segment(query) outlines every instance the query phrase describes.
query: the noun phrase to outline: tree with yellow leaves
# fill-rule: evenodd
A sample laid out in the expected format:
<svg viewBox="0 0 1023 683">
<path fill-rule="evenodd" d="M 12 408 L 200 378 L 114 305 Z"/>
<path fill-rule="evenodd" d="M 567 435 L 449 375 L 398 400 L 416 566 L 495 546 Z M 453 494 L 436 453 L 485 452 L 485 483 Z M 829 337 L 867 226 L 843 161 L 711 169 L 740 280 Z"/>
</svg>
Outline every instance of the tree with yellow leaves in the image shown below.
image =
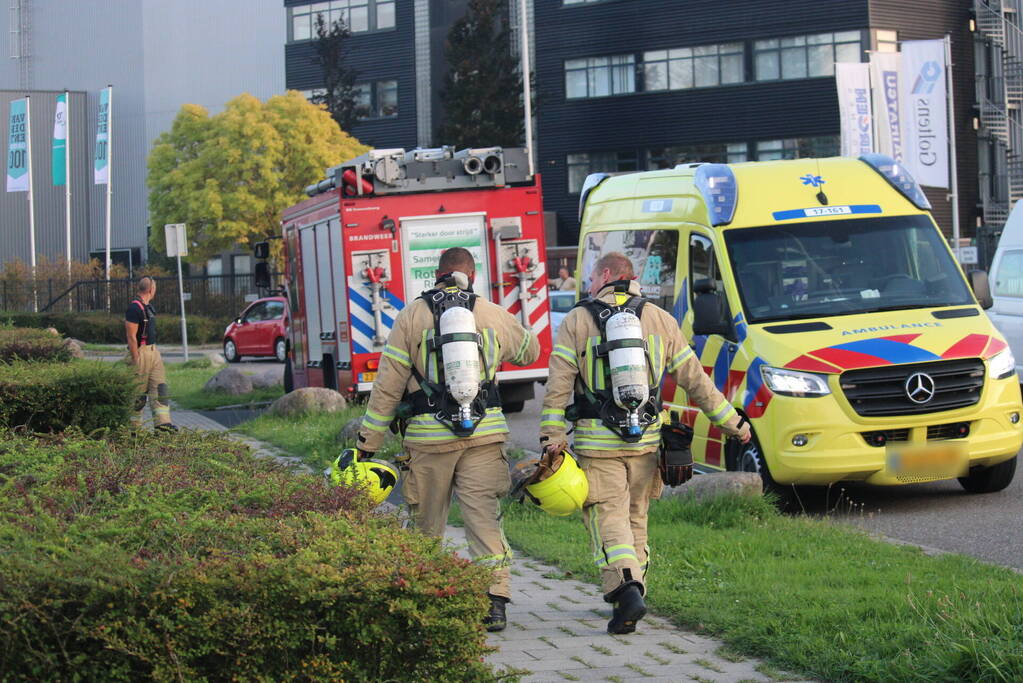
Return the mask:
<svg viewBox="0 0 1023 683">
<path fill-rule="evenodd" d="M 158 136 L 148 160 L 149 207 L 152 226 L 149 243 L 158 251 L 165 251 L 163 224 L 187 223 L 190 245 L 187 260 L 197 264 L 236 244 L 249 245 L 278 234 L 282 210 L 304 198 L 304 187 L 321 179 L 325 169 L 366 152 L 368 148 L 341 129 L 322 106 L 309 103 L 297 90 L 263 101 L 244 93 L 228 102 L 224 111 L 211 117 L 204 107 L 188 103 L 181 108 L 170 130 Z"/>
</svg>

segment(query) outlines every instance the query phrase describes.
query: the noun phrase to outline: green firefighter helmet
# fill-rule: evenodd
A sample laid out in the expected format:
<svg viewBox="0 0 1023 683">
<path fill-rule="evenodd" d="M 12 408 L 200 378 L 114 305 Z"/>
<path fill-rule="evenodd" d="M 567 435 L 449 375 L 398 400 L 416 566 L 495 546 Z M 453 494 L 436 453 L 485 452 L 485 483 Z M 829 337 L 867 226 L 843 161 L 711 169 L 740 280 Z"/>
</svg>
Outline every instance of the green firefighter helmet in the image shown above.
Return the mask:
<svg viewBox="0 0 1023 683">
<path fill-rule="evenodd" d="M 342 451 L 330 467 L 329 476 L 331 482 L 336 485 L 356 486 L 365 490 L 375 504 L 382 503 L 389 495 L 399 481 L 399 472 L 391 463 L 376 459 L 360 460 L 356 449 L 349 448 Z"/>
<path fill-rule="evenodd" d="M 545 511 L 556 516 L 566 516 L 581 509 L 588 495 L 588 481 L 585 474 L 580 468 L 571 452 L 564 449 L 561 453 L 561 461 L 550 475 L 526 486 L 525 489 L 532 501 Z"/>
</svg>

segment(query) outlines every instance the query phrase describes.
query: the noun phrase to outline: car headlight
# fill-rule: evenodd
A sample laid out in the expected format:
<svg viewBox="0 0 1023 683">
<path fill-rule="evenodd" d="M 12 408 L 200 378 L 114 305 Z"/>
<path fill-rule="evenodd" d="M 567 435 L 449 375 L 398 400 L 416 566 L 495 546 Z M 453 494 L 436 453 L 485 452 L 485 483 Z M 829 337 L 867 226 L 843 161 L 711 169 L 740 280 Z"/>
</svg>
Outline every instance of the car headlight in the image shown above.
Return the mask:
<svg viewBox="0 0 1023 683">
<path fill-rule="evenodd" d="M 1003 379 L 1011 376 L 1016 373 L 1016 361 L 1010 349 L 1006 348 L 994 356 L 988 359 L 989 371 L 992 377 L 996 379 Z"/>
<path fill-rule="evenodd" d="M 814 397 L 830 394 L 830 390 L 826 376 L 817 374 L 764 366 L 761 366 L 761 372 L 764 380 L 770 390 L 775 393 L 786 396 L 803 397 Z"/>
</svg>

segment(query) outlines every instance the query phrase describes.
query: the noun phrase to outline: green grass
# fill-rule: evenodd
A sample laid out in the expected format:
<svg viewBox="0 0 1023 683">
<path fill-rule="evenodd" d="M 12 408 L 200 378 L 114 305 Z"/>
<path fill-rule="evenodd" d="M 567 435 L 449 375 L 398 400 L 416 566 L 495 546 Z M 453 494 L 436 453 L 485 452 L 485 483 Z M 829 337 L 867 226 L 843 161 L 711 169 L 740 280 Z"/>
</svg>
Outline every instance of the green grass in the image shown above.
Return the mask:
<svg viewBox="0 0 1023 683">
<path fill-rule="evenodd" d="M 220 392 L 205 391 L 203 387 L 210 378 L 218 372 L 219 368 L 208 367 L 209 360 L 205 358 L 198 358 L 185 363 L 165 363 L 168 387 L 171 399 L 178 407 L 189 410 L 207 410 L 223 406 L 271 401 L 284 394 L 281 386 L 255 390 L 248 394 L 238 396 Z"/>
<path fill-rule="evenodd" d="M 775 665 L 823 679 L 857 681 L 1023 681 L 1023 579 L 1016 573 L 959 555 L 925 556 L 917 548 L 880 543 L 857 531 L 822 521 L 780 515 L 764 499 L 728 498 L 701 505 L 676 499 L 656 502 L 651 509 L 650 540 L 652 551 L 648 604 L 679 624 L 723 639 L 732 652 L 764 658 Z M 584 580 L 598 580 L 580 517 L 554 518 L 533 507 L 507 505 L 503 527 L 512 544 L 531 556 L 557 565 Z"/>
</svg>

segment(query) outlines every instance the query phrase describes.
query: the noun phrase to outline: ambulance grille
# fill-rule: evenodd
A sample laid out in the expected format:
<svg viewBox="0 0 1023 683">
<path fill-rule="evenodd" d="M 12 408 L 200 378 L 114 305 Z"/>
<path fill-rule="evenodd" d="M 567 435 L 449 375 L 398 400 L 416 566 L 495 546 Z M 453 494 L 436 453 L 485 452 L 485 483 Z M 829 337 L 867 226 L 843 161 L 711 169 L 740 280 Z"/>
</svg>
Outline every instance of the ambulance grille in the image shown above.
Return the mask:
<svg viewBox="0 0 1023 683">
<path fill-rule="evenodd" d="M 976 404 L 979 400 L 984 381 L 984 363 L 979 359 L 958 359 L 947 361 L 899 365 L 847 371 L 840 376 L 840 385 L 850 403 L 859 415 L 869 417 L 920 414 L 951 410 Z M 906 393 L 906 383 L 909 377 L 918 372 L 928 374 L 934 381 L 934 397 L 924 403 L 914 403 Z"/>
</svg>

